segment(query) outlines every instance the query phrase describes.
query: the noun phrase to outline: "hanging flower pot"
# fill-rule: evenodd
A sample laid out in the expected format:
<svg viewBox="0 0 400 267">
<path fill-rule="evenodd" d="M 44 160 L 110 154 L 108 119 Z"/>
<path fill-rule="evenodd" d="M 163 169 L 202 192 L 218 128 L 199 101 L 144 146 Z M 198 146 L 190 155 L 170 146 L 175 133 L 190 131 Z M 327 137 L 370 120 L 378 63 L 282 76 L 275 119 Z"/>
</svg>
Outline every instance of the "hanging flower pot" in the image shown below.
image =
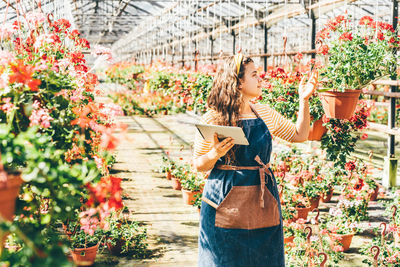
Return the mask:
<svg viewBox="0 0 400 267">
<path fill-rule="evenodd" d="M 94 264 L 95 260 L 97 254 L 98 244 L 96 245 L 91 247 L 83 248 L 78 248 L 71 250 L 71 254 L 74 262 L 77 266 L 90 266 Z"/>
<path fill-rule="evenodd" d="M 343 92 L 335 91 L 330 91 L 320 92 L 319 95 L 321 99 L 322 105 L 325 113 L 328 118 L 345 119 L 350 119 L 354 113 L 361 91 L 362 90 L 347 90 Z"/>
<path fill-rule="evenodd" d="M 194 191 L 186 190 L 182 188 L 181 190 L 183 198 L 184 203 L 188 205 L 193 205 L 193 202 L 194 204 L 196 198 L 196 194 L 202 193 L 199 191 Z"/>
<path fill-rule="evenodd" d="M 319 204 L 320 196 L 316 196 L 318 197 L 311 198 L 309 199 L 310 203 L 311 207 L 310 205 L 310 210 L 314 210 L 314 209 L 318 208 Z"/>
<path fill-rule="evenodd" d="M 352 240 L 354 233 L 348 234 L 336 234 L 330 233 L 329 235 L 331 244 L 332 246 L 337 243 L 343 248 L 343 252 L 349 250 Z"/>
<path fill-rule="evenodd" d="M 323 122 L 322 119 L 318 119 L 320 120 L 315 121 L 311 127 L 309 132 L 308 139 L 310 141 L 320 141 L 323 135 L 327 132 L 327 128 L 323 126 Z"/>
<path fill-rule="evenodd" d="M 4 182 L 0 182 L 0 213 L 3 218 L 7 220 L 12 220 L 14 215 L 15 207 L 15 202 L 19 192 L 20 187 L 22 183 L 21 174 L 19 173 L 10 173 L 6 174 L 3 172 L 7 177 L 7 178 Z"/>
<path fill-rule="evenodd" d="M 173 177 L 171 179 L 173 189 L 176 190 L 181 190 L 181 182 L 179 178 Z"/>
<path fill-rule="evenodd" d="M 332 188 L 330 188 L 328 193 L 326 195 L 326 193 L 321 196 L 321 200 L 323 203 L 327 203 L 330 202 L 333 195 L 333 193 L 334 189 Z"/>
</svg>

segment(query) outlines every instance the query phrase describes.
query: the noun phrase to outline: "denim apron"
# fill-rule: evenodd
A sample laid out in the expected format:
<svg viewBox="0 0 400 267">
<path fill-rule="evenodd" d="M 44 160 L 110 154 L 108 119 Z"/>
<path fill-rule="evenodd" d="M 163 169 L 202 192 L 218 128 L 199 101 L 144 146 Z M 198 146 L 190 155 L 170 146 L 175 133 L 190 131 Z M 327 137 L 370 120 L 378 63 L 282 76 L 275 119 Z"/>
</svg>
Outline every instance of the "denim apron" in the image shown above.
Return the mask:
<svg viewBox="0 0 400 267">
<path fill-rule="evenodd" d="M 224 156 L 218 160 L 206 181 L 203 193 L 200 215 L 199 250 L 198 267 L 258 267 L 265 266 L 272 267 L 277 266 L 281 267 L 285 265 L 282 221 L 280 201 L 276 181 L 269 167 L 270 156 L 272 148 L 272 138 L 267 126 L 251 105 L 253 112 L 257 115 L 257 119 L 250 119 L 242 120 L 242 128 L 249 142 L 248 146 L 237 145 L 235 153 L 237 166 L 224 165 L 225 161 Z"/>
</svg>

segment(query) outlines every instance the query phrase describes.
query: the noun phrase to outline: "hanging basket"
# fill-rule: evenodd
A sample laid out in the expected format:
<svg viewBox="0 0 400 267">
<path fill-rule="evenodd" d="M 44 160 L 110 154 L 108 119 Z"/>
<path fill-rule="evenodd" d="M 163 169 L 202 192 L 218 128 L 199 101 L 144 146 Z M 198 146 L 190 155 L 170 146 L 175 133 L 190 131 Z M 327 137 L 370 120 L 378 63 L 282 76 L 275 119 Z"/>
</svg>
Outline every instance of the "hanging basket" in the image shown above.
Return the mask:
<svg viewBox="0 0 400 267">
<path fill-rule="evenodd" d="M 356 107 L 358 102 L 359 97 L 361 93 L 361 90 L 346 90 L 345 92 L 331 91 L 327 91 L 319 93 L 323 108 L 325 113 L 328 118 L 345 119 L 350 119 L 354 113 Z"/>
<path fill-rule="evenodd" d="M 320 141 L 323 135 L 327 132 L 327 128 L 323 126 L 323 122 L 322 119 L 318 119 L 320 120 L 315 121 L 311 127 L 309 132 L 308 139 L 310 141 Z"/>
</svg>

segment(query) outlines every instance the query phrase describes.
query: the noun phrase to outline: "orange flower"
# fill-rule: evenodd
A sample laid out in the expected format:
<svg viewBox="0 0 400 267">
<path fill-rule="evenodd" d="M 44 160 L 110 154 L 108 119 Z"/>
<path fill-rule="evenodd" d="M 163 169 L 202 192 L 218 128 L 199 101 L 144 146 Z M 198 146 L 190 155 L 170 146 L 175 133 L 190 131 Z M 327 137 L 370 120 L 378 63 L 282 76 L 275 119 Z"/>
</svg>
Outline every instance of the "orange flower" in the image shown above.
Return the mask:
<svg viewBox="0 0 400 267">
<path fill-rule="evenodd" d="M 11 71 L 14 73 L 10 75 L 9 79 L 10 83 L 22 83 L 28 86 L 31 90 L 32 91 L 38 91 L 38 87 L 41 83 L 41 81 L 37 79 L 32 78 L 32 76 L 34 72 L 34 66 L 23 65 L 25 63 L 21 60 L 17 60 L 16 64 L 11 64 Z"/>
</svg>

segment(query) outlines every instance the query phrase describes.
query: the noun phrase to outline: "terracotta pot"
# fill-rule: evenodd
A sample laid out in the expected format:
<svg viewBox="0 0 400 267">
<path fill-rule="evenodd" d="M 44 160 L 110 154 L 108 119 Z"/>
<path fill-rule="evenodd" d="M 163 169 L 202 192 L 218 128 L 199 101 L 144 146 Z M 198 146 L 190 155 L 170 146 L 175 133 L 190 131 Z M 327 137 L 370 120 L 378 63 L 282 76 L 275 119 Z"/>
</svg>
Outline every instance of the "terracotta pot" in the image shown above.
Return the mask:
<svg viewBox="0 0 400 267">
<path fill-rule="evenodd" d="M 324 194 L 321 196 L 321 200 L 323 203 L 327 203 L 330 202 L 333 195 L 333 193 L 334 189 L 332 188 L 331 187 L 328 193 L 329 194 Z"/>
<path fill-rule="evenodd" d="M 181 190 L 181 184 L 180 179 L 173 177 L 171 178 L 172 184 L 173 189 L 177 190 Z"/>
<path fill-rule="evenodd" d="M 12 220 L 14 215 L 15 207 L 15 203 L 17 196 L 18 196 L 20 187 L 23 181 L 21 178 L 21 174 L 20 173 L 16 174 L 12 174 L 8 173 L 7 175 L 8 177 L 7 181 L 3 183 L 0 182 L 0 213 L 3 218 L 7 220 Z"/>
<path fill-rule="evenodd" d="M 196 198 L 195 195 L 200 193 L 200 191 L 192 191 L 186 190 L 182 188 L 181 190 L 183 198 L 184 203 L 188 205 L 193 205 L 193 202 L 194 204 Z"/>
<path fill-rule="evenodd" d="M 167 171 L 166 174 L 166 178 L 167 180 L 171 180 L 172 176 L 171 172 L 169 171 Z"/>
<path fill-rule="evenodd" d="M 311 205 L 310 208 L 311 211 L 314 210 L 314 209 L 319 207 L 319 204 L 320 196 L 316 197 L 310 199 L 309 197 L 310 205 Z"/>
<path fill-rule="evenodd" d="M 71 254 L 74 262 L 77 266 L 90 266 L 94 264 L 95 260 L 97 254 L 98 244 L 97 245 L 90 247 L 71 250 Z"/>
<path fill-rule="evenodd" d="M 293 243 L 294 237 L 295 236 L 288 236 L 290 237 L 285 237 L 284 240 L 284 244 L 286 244 Z"/>
<path fill-rule="evenodd" d="M 122 248 L 124 241 L 123 239 L 118 240 L 115 245 L 112 245 L 111 242 L 107 242 L 112 238 L 109 238 L 106 243 L 108 249 L 112 255 L 120 255 L 122 251 Z"/>
<path fill-rule="evenodd" d="M 308 139 L 308 140 L 313 141 L 320 141 L 323 135 L 327 132 L 327 128 L 323 126 L 323 122 L 322 119 L 318 119 L 320 120 L 315 121 L 311 127 L 309 132 Z"/>
<path fill-rule="evenodd" d="M 354 233 L 350 233 L 352 234 L 347 234 L 343 235 L 339 234 L 329 234 L 329 236 L 331 240 L 331 246 L 335 245 L 338 241 L 340 243 L 343 248 L 343 251 L 345 251 L 349 250 L 350 244 L 351 246 L 352 239 L 354 235 Z M 334 237 L 334 240 L 331 238 Z M 334 241 L 337 240 L 337 242 Z"/>
<path fill-rule="evenodd" d="M 374 191 L 374 192 L 370 194 L 369 198 L 371 198 L 368 200 L 372 201 L 375 201 L 377 198 L 379 190 L 379 186 L 377 186 Z"/>
<path fill-rule="evenodd" d="M 324 111 L 328 118 L 345 119 L 350 119 L 354 113 L 361 91 L 362 90 L 347 90 L 344 92 L 328 91 L 319 93 Z"/>
<path fill-rule="evenodd" d="M 310 210 L 310 207 L 302 208 L 300 208 L 296 207 L 297 215 L 294 216 L 294 220 L 297 221 L 295 220 L 302 219 L 307 220 L 307 217 Z"/>
</svg>

